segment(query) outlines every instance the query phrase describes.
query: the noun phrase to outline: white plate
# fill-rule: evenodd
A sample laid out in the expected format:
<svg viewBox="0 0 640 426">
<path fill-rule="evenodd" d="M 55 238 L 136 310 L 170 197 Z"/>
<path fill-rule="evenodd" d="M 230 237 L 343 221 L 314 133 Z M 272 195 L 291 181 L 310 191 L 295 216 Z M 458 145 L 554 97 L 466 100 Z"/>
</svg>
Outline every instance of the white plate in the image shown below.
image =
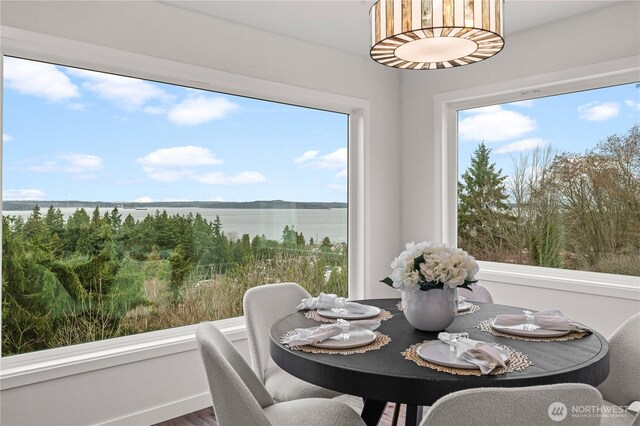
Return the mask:
<svg viewBox="0 0 640 426">
<path fill-rule="evenodd" d="M 458 303 L 458 312 L 461 312 L 469 310 L 473 305 L 470 303 L 465 301 Z"/>
<path fill-rule="evenodd" d="M 495 320 L 492 320 L 490 324 L 494 329 L 504 333 L 520 336 L 529 337 L 558 337 L 566 335 L 570 333 L 570 330 L 566 331 L 562 330 L 550 330 L 541 328 L 535 325 L 533 325 L 534 328 L 530 330 L 526 330 L 527 324 L 521 324 L 510 326 L 496 326 L 494 323 Z"/>
<path fill-rule="evenodd" d="M 457 358 L 455 352 L 451 351 L 448 344 L 440 340 L 436 340 L 425 343 L 418 348 L 417 353 L 419 357 L 429 362 L 444 366 L 465 369 L 479 369 L 479 366 Z M 502 355 L 505 362 L 509 361 L 509 354 L 503 349 L 496 347 L 496 348 Z"/>
<path fill-rule="evenodd" d="M 321 342 L 313 344 L 311 346 L 330 349 L 345 349 L 359 347 L 367 345 L 375 341 L 376 340 L 376 336 L 374 332 L 369 330 L 358 330 L 354 331 L 351 331 L 347 340 L 342 340 L 339 336 L 335 336 Z"/>
<path fill-rule="evenodd" d="M 380 308 L 374 306 L 362 305 L 368 310 L 364 313 L 341 313 L 335 312 L 330 309 L 318 309 L 317 311 L 319 315 L 329 318 L 357 319 L 365 319 L 374 317 L 380 314 Z"/>
</svg>

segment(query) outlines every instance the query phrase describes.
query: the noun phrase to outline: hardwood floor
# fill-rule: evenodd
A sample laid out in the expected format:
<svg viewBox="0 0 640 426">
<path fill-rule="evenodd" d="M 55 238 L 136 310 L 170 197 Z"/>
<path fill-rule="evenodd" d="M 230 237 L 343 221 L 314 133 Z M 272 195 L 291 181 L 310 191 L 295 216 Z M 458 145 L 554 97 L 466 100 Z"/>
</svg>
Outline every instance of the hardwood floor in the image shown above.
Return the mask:
<svg viewBox="0 0 640 426">
<path fill-rule="evenodd" d="M 159 423 L 153 426 L 218 426 L 212 407 L 210 407 L 189 414 Z"/>
<path fill-rule="evenodd" d="M 211 407 L 160 423 L 153 426 L 218 426 L 214 414 L 213 409 Z M 386 408 L 378 425 L 379 426 L 391 426 L 395 404 L 389 403 Z M 398 422 L 398 426 L 404 426 L 405 410 L 405 406 L 402 406 Z"/>
</svg>

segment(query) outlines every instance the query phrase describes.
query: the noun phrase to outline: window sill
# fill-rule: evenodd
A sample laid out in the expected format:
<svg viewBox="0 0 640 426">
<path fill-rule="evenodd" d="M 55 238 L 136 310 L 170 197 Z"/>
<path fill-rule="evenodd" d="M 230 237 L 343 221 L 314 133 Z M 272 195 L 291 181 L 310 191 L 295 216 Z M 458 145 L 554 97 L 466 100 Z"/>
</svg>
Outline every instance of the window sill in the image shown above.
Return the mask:
<svg viewBox="0 0 640 426">
<path fill-rule="evenodd" d="M 172 329 L 158 331 L 53 349 L 5 357 L 0 360 L 0 389 L 4 390 L 35 383 L 116 366 L 187 351 L 196 350 L 195 335 L 196 324 Z M 246 339 L 246 333 L 244 317 L 237 317 L 214 322 L 232 342 Z"/>
<path fill-rule="evenodd" d="M 635 300 L 640 301 L 640 277 L 629 276 L 582 271 L 578 271 L 491 262 L 479 261 L 480 271 L 477 278 L 486 281 L 548 289 L 561 291 Z"/>
</svg>

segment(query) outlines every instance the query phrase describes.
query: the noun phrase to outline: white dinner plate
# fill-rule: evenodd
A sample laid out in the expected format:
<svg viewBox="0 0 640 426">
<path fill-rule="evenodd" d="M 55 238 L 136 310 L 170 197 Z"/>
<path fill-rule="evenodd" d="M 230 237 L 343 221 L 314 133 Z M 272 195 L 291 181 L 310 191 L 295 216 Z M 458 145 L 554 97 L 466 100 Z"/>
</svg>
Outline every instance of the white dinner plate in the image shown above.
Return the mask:
<svg viewBox="0 0 640 426">
<path fill-rule="evenodd" d="M 376 336 L 374 332 L 370 330 L 356 330 L 350 332 L 347 340 L 342 340 L 339 336 L 335 336 L 321 342 L 312 344 L 310 345 L 319 348 L 334 349 L 344 349 L 360 347 L 370 344 L 376 340 Z"/>
<path fill-rule="evenodd" d="M 318 309 L 317 311 L 319 315 L 329 318 L 357 319 L 365 319 L 374 317 L 380 314 L 380 308 L 374 306 L 362 305 L 366 308 L 366 312 L 362 313 L 343 313 L 335 312 L 330 309 Z"/>
<path fill-rule="evenodd" d="M 469 310 L 473 305 L 470 303 L 465 301 L 458 303 L 458 312 L 463 312 Z"/>
<path fill-rule="evenodd" d="M 450 346 L 444 342 L 439 340 L 435 340 L 422 344 L 417 351 L 418 356 L 426 361 L 436 364 L 449 367 L 465 369 L 480 369 L 477 365 L 464 360 L 458 359 L 455 352 L 450 350 Z M 506 350 L 496 347 L 496 348 L 501 354 L 505 362 L 509 362 L 509 355 Z"/>
<path fill-rule="evenodd" d="M 527 324 L 519 324 L 511 326 L 496 326 L 494 323 L 495 319 L 490 322 L 492 328 L 501 332 L 518 336 L 529 337 L 558 337 L 566 335 L 570 333 L 570 330 L 551 330 L 540 328 L 539 326 L 533 325 L 533 328 L 530 330 L 527 329 Z"/>
</svg>

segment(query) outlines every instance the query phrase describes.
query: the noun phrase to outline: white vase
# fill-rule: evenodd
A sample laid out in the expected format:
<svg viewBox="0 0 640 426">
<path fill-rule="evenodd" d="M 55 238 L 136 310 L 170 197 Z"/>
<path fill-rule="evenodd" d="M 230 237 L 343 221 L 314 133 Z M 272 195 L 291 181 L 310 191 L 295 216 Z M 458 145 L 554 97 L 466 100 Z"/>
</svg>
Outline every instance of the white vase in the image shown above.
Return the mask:
<svg viewBox="0 0 640 426">
<path fill-rule="evenodd" d="M 455 288 L 446 287 L 443 289 L 433 289 L 426 291 L 409 289 L 402 291 L 402 304 L 404 314 L 408 322 L 418 330 L 427 331 L 442 331 L 454 321 L 457 311 L 457 292 Z"/>
</svg>

